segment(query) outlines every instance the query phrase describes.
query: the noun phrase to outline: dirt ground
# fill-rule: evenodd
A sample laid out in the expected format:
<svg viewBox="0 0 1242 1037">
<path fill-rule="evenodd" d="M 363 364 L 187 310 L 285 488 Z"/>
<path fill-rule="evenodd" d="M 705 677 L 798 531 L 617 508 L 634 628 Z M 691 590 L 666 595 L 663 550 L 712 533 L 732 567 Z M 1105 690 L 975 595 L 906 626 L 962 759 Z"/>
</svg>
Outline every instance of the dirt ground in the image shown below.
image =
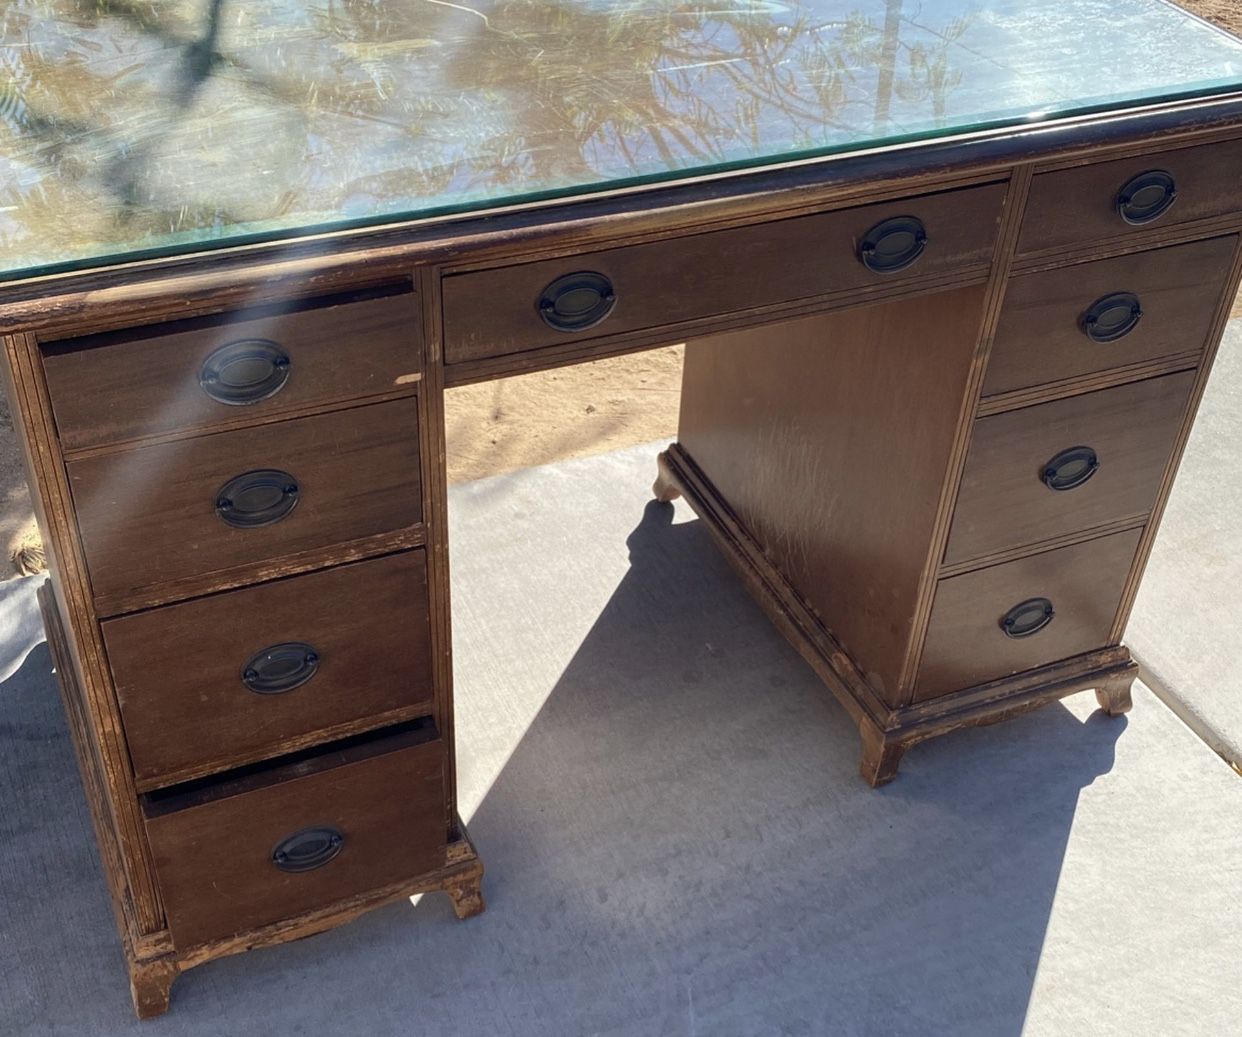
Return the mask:
<svg viewBox="0 0 1242 1037">
<path fill-rule="evenodd" d="M 447 423 L 450 482 L 461 482 L 539 464 L 606 451 L 675 435 L 683 348 L 676 346 L 449 391 L 447 403 Z M 0 551 L 0 580 L 40 564 L 39 542 L 9 416 L 0 400 Z M 1186 7 L 1242 35 L 1242 0 L 1185 0 Z M 1242 295 L 1233 312 L 1242 317 Z"/>
</svg>

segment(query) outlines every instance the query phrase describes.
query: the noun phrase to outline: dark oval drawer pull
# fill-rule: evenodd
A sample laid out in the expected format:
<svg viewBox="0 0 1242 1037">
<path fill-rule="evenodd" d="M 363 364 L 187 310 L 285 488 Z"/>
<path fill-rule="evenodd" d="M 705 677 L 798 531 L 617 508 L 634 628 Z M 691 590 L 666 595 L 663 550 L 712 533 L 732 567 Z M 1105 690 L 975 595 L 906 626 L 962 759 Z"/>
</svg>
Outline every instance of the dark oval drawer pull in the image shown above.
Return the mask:
<svg viewBox="0 0 1242 1037">
<path fill-rule="evenodd" d="M 1051 489 L 1057 491 L 1067 491 L 1081 486 L 1094 476 L 1100 466 L 1097 454 L 1092 448 L 1085 446 L 1077 446 L 1062 451 L 1049 460 L 1042 471 L 1041 480 Z"/>
<path fill-rule="evenodd" d="M 330 826 L 317 826 L 303 829 L 288 836 L 275 846 L 271 855 L 272 862 L 283 871 L 293 873 L 309 872 L 328 863 L 340 853 L 344 845 L 345 837 L 338 829 Z"/>
<path fill-rule="evenodd" d="M 576 272 L 556 279 L 545 288 L 538 301 L 538 308 L 543 321 L 554 329 L 563 332 L 576 332 L 590 328 L 602 322 L 612 311 L 616 303 L 616 295 L 610 280 L 604 275 L 593 272 Z"/>
<path fill-rule="evenodd" d="M 205 393 L 219 403 L 236 406 L 250 405 L 269 398 L 279 392 L 286 384 L 290 371 L 290 358 L 275 342 L 261 339 L 250 339 L 227 344 L 212 352 L 203 363 L 200 374 L 200 385 Z"/>
<path fill-rule="evenodd" d="M 1177 199 L 1177 190 L 1174 178 L 1170 173 L 1156 170 L 1143 173 L 1133 178 L 1122 187 L 1116 198 L 1116 210 L 1127 224 L 1140 225 L 1155 221 L 1167 212 Z"/>
<path fill-rule="evenodd" d="M 1099 343 L 1114 342 L 1126 336 L 1136 328 L 1143 316 L 1143 311 L 1138 296 L 1129 292 L 1117 292 L 1098 298 L 1082 315 L 1080 327 L 1089 339 Z"/>
<path fill-rule="evenodd" d="M 225 523 L 237 528 L 253 528 L 273 523 L 287 516 L 295 507 L 299 498 L 299 487 L 293 476 L 281 470 L 259 469 L 237 476 L 222 486 L 216 495 L 216 512 Z"/>
<path fill-rule="evenodd" d="M 1015 605 L 1000 619 L 1000 625 L 1006 636 L 1017 639 L 1030 636 L 1045 628 L 1052 620 L 1055 614 L 1051 600 L 1044 598 L 1032 598 Z"/>
<path fill-rule="evenodd" d="M 246 664 L 242 672 L 242 680 L 249 690 L 258 694 L 269 695 L 284 693 L 301 686 L 313 678 L 318 670 L 320 659 L 318 652 L 308 644 L 296 642 L 287 642 L 270 646 L 255 654 Z"/>
<path fill-rule="evenodd" d="M 909 215 L 886 220 L 872 227 L 864 237 L 859 247 L 859 259 L 869 270 L 879 273 L 895 272 L 908 267 L 920 257 L 928 242 L 926 231 L 920 220 Z"/>
</svg>

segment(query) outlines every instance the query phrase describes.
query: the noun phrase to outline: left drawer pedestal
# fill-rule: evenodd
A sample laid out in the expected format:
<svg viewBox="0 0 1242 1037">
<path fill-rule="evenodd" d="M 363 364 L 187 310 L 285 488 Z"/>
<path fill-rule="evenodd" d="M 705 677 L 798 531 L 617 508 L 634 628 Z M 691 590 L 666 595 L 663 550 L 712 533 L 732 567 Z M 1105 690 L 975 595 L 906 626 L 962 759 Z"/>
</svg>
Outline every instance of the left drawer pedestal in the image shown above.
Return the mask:
<svg viewBox="0 0 1242 1037">
<path fill-rule="evenodd" d="M 451 703 L 438 647 L 448 633 L 436 623 L 433 584 L 445 577 L 433 541 L 428 500 L 441 492 L 421 434 L 441 402 L 425 398 L 420 308 L 413 292 L 398 287 L 60 343 L 7 338 L 8 387 L 53 574 L 39 596 L 127 958 L 135 1009 L 143 1017 L 166 1010 L 172 983 L 182 970 L 220 956 L 317 933 L 385 903 L 430 891 L 447 891 L 460 918 L 482 911 L 482 864 L 455 816 Z"/>
</svg>

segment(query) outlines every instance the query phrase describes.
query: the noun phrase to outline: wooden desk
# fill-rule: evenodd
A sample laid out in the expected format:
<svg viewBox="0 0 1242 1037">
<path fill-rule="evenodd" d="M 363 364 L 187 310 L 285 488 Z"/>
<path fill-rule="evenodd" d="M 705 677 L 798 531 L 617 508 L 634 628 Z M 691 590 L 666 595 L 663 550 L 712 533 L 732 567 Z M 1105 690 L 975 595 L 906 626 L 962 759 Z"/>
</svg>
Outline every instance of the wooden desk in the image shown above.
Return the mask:
<svg viewBox="0 0 1242 1037">
<path fill-rule="evenodd" d="M 1125 712 L 1135 668 L 1120 638 L 1242 271 L 1242 45 L 1155 0 L 1120 0 L 1108 18 L 1066 3 L 921 4 L 918 24 L 898 0 L 868 0 L 852 15 L 831 0 L 728 10 L 508 3 L 462 5 L 259 3 L 134 9 L 59 2 L 6 8 L 0 34 L 15 62 L 0 158 L 7 173 L 0 313 L 9 395 L 53 572 L 40 596 L 141 1016 L 163 1011 L 178 972 L 222 955 L 306 935 L 413 892 L 447 891 L 460 918 L 482 911 L 481 864 L 456 815 L 443 396 L 448 387 L 686 340 L 680 441 L 660 457 L 656 496 L 685 495 L 762 606 L 859 724 L 864 779 L 887 782 L 912 743 L 1093 688 L 1108 713 Z"/>
</svg>

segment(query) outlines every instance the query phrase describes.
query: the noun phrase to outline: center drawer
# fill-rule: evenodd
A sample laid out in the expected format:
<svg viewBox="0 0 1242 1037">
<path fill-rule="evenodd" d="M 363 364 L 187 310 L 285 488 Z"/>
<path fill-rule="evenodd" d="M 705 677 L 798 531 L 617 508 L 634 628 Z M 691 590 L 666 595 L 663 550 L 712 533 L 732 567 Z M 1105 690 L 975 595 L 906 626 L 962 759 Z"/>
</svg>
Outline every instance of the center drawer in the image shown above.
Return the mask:
<svg viewBox="0 0 1242 1037">
<path fill-rule="evenodd" d="M 446 363 L 452 364 L 695 320 L 908 278 L 941 275 L 990 264 L 1006 187 L 1001 183 L 868 206 L 495 269 L 447 276 L 443 282 Z"/>
<path fill-rule="evenodd" d="M 409 398 L 258 427 L 118 451 L 72 461 L 67 467 L 95 598 L 122 598 L 135 590 L 408 527 L 422 521 L 416 400 Z"/>
<path fill-rule="evenodd" d="M 340 729 L 407 719 L 432 713 L 429 612 L 424 551 L 419 549 L 104 621 L 102 631 L 116 688 L 135 776 L 140 790 L 247 763 L 329 738 Z"/>
<path fill-rule="evenodd" d="M 978 419 L 975 424 L 944 560 L 949 565 L 1040 542 L 1148 512 L 1153 505 L 1185 413 L 1196 372 L 1186 371 Z"/>
<path fill-rule="evenodd" d="M 432 722 L 424 719 L 376 738 L 358 739 L 212 783 L 202 782 L 142 798 L 145 823 L 168 925 L 176 949 L 180 951 L 323 908 L 355 896 L 412 880 L 446 864 L 445 750 Z"/>
</svg>

